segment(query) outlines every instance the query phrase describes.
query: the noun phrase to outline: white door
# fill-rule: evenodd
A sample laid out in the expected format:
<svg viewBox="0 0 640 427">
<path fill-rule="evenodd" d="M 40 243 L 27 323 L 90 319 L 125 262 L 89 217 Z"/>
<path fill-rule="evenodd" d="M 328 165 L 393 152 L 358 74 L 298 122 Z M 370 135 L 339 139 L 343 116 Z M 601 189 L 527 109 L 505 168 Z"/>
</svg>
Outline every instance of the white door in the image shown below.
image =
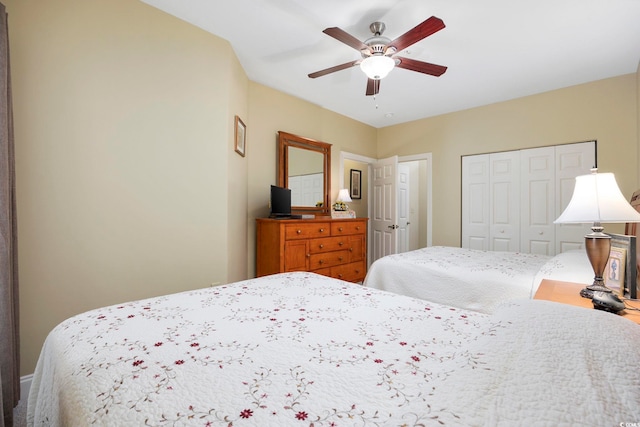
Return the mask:
<svg viewBox="0 0 640 427">
<path fill-rule="evenodd" d="M 521 150 L 521 186 L 522 190 L 521 199 L 521 248 L 523 252 L 550 256 L 556 254 L 555 241 L 555 226 L 552 222 L 556 219 L 555 210 L 555 147 L 542 147 L 540 148 Z"/>
<path fill-rule="evenodd" d="M 398 157 L 394 156 L 389 158 L 375 162 L 372 167 L 372 175 L 371 184 L 373 196 L 373 211 L 371 215 L 371 223 L 373 247 L 372 262 L 384 256 L 396 253 L 397 249 L 397 207 L 396 203 L 397 191 L 397 173 Z"/>
<path fill-rule="evenodd" d="M 490 230 L 489 223 L 490 206 L 489 193 L 489 155 L 462 156 L 462 239 L 461 246 L 465 248 L 481 250 L 489 250 L 489 235 Z"/>
<path fill-rule="evenodd" d="M 575 184 L 575 176 L 589 174 L 591 169 L 596 164 L 595 141 L 588 142 L 556 146 L 555 154 L 556 158 L 556 199 L 554 220 L 563 212 L 572 197 Z M 569 250 L 582 248 L 584 244 L 584 236 L 590 232 L 590 226 L 583 224 L 557 224 L 555 229 L 556 239 L 556 254 Z"/>
<path fill-rule="evenodd" d="M 399 163 L 398 166 L 398 188 L 397 193 L 398 201 L 397 218 L 398 222 L 397 235 L 397 253 L 407 252 L 409 249 L 409 244 L 410 238 L 409 234 L 410 230 L 410 169 L 407 164 Z"/>
</svg>

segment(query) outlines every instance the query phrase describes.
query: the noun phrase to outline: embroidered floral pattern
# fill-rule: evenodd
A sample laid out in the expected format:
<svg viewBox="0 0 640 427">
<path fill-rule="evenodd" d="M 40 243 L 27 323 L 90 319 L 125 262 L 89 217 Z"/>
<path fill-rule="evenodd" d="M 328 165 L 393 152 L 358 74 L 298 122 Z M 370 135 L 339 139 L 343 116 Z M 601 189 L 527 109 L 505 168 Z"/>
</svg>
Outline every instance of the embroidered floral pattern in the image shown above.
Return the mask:
<svg viewBox="0 0 640 427">
<path fill-rule="evenodd" d="M 446 378 L 457 364 L 482 368 L 481 355 L 465 352 L 465 344 L 492 331 L 485 326 L 486 315 L 468 312 L 382 292 L 308 273 L 294 273 L 274 276 L 99 309 L 72 318 L 58 326 L 48 339 L 45 356 L 61 366 L 42 375 L 51 375 L 50 380 L 72 377 L 74 391 L 85 397 L 82 412 L 61 415 L 60 424 L 79 425 L 97 425 L 246 426 L 260 425 L 352 426 L 418 425 L 437 418 L 448 409 L 429 406 L 429 398 L 438 381 Z M 62 393 L 59 399 L 74 399 Z"/>
</svg>

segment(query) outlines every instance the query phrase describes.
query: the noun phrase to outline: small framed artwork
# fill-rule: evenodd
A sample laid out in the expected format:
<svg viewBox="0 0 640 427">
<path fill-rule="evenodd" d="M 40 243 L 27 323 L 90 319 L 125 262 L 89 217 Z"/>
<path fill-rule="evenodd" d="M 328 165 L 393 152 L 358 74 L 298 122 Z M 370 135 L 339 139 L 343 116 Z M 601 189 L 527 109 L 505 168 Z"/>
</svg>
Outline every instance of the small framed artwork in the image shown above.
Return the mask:
<svg viewBox="0 0 640 427">
<path fill-rule="evenodd" d="M 350 197 L 353 199 L 361 199 L 361 174 L 362 174 L 361 170 L 351 169 L 350 172 Z"/>
<path fill-rule="evenodd" d="M 618 247 L 611 247 L 609 258 L 605 270 L 604 279 L 606 286 L 617 292 L 624 297 L 624 292 L 625 288 L 624 284 L 626 260 L 626 249 Z"/>
<path fill-rule="evenodd" d="M 235 151 L 239 154 L 244 157 L 246 152 L 246 126 L 237 114 L 235 117 Z"/>
<path fill-rule="evenodd" d="M 637 247 L 636 236 L 632 235 L 626 235 L 607 233 L 611 238 L 611 247 L 610 256 L 617 256 L 613 253 L 619 251 L 624 252 L 623 266 L 624 270 L 624 276 L 622 285 L 621 296 L 634 299 L 639 296 L 637 278 L 638 273 L 637 266 L 637 255 L 636 251 Z M 604 278 L 606 283 L 607 279 L 605 271 Z"/>
</svg>

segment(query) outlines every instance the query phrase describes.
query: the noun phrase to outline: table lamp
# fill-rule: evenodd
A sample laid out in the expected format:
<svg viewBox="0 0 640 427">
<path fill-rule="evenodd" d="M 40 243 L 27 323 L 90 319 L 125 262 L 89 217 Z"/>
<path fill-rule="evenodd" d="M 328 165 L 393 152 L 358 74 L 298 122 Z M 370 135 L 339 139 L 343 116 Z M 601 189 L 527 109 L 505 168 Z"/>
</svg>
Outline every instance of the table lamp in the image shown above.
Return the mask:
<svg viewBox="0 0 640 427">
<path fill-rule="evenodd" d="M 339 192 L 336 202 L 333 206 L 334 210 L 339 211 L 347 211 L 348 209 L 348 204 L 347 206 L 345 202 L 352 202 L 352 200 L 349 194 L 349 190 L 347 189 L 340 189 Z"/>
<path fill-rule="evenodd" d="M 554 222 L 558 224 L 573 223 L 593 223 L 591 228 L 592 232 L 585 236 L 585 249 L 595 274 L 594 283 L 581 290 L 580 295 L 586 298 L 592 298 L 594 291 L 612 292 L 604 285 L 603 276 L 609 256 L 611 245 L 611 237 L 604 233 L 602 223 L 617 223 L 640 222 L 640 215 L 623 196 L 612 173 L 597 173 L 597 169 L 591 169 L 592 174 L 576 176 L 574 191 L 571 199 L 565 210 Z"/>
</svg>

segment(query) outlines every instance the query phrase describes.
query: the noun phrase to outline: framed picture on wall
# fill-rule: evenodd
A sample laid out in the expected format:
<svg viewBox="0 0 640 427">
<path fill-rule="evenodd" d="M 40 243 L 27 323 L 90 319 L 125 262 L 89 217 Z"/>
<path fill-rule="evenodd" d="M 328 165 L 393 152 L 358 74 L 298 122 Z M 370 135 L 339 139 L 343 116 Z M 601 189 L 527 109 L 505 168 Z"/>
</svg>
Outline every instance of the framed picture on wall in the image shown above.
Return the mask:
<svg viewBox="0 0 640 427">
<path fill-rule="evenodd" d="M 239 154 L 244 157 L 246 150 L 246 126 L 237 114 L 235 117 L 235 151 Z"/>
<path fill-rule="evenodd" d="M 361 199 L 361 170 L 351 169 L 350 172 L 350 197 L 353 199 Z"/>
</svg>

